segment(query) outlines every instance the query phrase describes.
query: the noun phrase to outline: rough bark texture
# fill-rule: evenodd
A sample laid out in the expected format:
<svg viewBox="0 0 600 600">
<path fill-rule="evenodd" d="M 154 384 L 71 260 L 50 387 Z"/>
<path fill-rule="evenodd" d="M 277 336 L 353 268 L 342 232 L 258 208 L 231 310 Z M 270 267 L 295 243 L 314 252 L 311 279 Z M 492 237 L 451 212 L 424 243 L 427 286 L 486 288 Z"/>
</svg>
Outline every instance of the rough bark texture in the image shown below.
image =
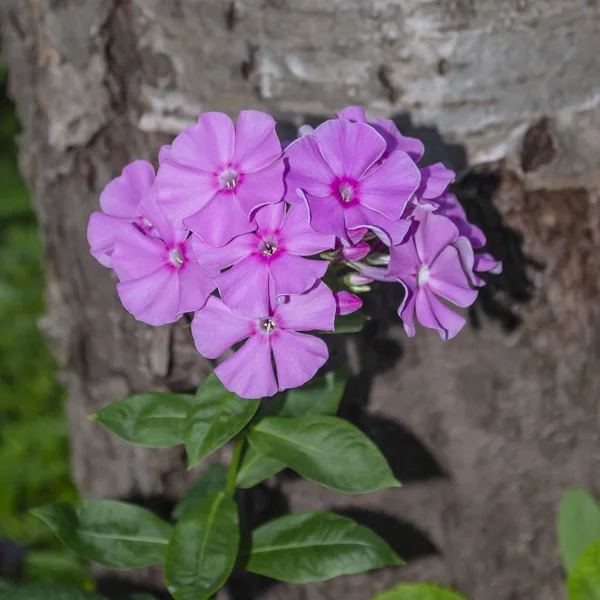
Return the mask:
<svg viewBox="0 0 600 600">
<path fill-rule="evenodd" d="M 492 251 L 505 261 L 505 274 L 494 281 L 471 312 L 471 324 L 454 342 L 443 344 L 435 333 L 422 330 L 409 342 L 393 315 L 394 298 L 382 294 L 371 299 L 377 316 L 365 333 L 346 342 L 356 375 L 345 400 L 345 412 L 380 443 L 406 487 L 352 499 L 285 476 L 246 499 L 258 514 L 280 510 L 340 509 L 379 529 L 412 562 L 406 567 L 309 586 L 264 585 L 261 581 L 241 579 L 222 597 L 363 600 L 401 580 L 425 579 L 452 585 L 476 600 L 550 600 L 564 598 L 554 522 L 560 492 L 575 485 L 599 492 L 598 400 L 600 389 L 600 327 L 598 297 L 600 262 L 600 11 L 595 0 L 131 0 L 1 0 L 4 59 L 11 69 L 11 88 L 22 122 L 21 165 L 34 199 L 46 245 L 48 316 L 42 322 L 69 388 L 74 478 L 84 496 L 140 499 L 159 509 L 178 497 L 189 481 L 180 451 L 147 451 L 124 444 L 83 417 L 130 393 L 156 388 L 188 389 L 198 384 L 211 366 L 193 351 L 185 325 L 153 329 L 135 322 L 118 303 L 111 274 L 89 257 L 85 235 L 87 217 L 96 209 L 101 188 L 132 158 L 154 158 L 157 149 L 204 110 L 265 109 L 290 125 L 325 117 L 348 104 L 364 104 L 373 116 L 394 116 L 407 132 L 419 134 L 429 146 L 429 160 L 442 160 L 462 174 L 458 191 L 469 212 L 487 231 Z M 151 585 L 159 575 L 147 571 L 130 574 L 130 579 Z"/>
</svg>

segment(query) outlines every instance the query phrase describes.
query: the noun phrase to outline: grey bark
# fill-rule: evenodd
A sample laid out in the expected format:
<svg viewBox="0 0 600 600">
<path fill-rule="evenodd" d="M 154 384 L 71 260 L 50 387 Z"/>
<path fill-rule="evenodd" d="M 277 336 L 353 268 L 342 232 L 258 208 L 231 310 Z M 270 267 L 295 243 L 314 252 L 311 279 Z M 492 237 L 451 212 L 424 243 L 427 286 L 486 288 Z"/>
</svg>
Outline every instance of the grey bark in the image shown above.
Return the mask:
<svg viewBox="0 0 600 600">
<path fill-rule="evenodd" d="M 458 191 L 473 218 L 481 223 L 506 268 L 470 314 L 470 325 L 452 342 L 443 344 L 434 332 L 422 330 L 410 341 L 392 315 L 393 299 L 385 292 L 371 300 L 377 317 L 364 334 L 345 341 L 355 372 L 344 410 L 384 447 L 406 487 L 348 499 L 298 479 L 280 478 L 253 503 L 260 508 L 270 496 L 286 495 L 293 510 L 342 509 L 380 528 L 402 552 L 416 558 L 405 567 L 308 586 L 273 585 L 262 592 L 261 598 L 365 599 L 399 581 L 422 579 L 452 585 L 476 600 L 547 600 L 564 598 L 554 521 L 561 492 L 576 485 L 600 494 L 598 427 L 600 328 L 598 297 L 600 234 L 600 11 L 595 0 L 372 0 L 2 0 L 3 57 L 11 69 L 11 89 L 22 122 L 21 165 L 33 197 L 45 243 L 48 315 L 42 322 L 68 388 L 74 478 L 83 496 L 135 498 L 158 508 L 180 496 L 190 479 L 179 450 L 151 451 L 128 446 L 85 419 L 85 415 L 129 394 L 150 389 L 188 390 L 199 383 L 211 367 L 195 353 L 184 324 L 154 330 L 132 320 L 115 297 L 114 278 L 87 254 L 86 223 L 104 185 L 135 157 L 153 160 L 159 147 L 205 110 L 263 109 L 291 125 L 325 117 L 349 104 L 363 104 L 372 116 L 394 116 L 407 132 L 420 134 L 429 147 L 428 160 L 442 160 L 462 174 Z M 134 581 L 150 584 L 160 579 L 155 571 L 130 574 Z M 258 583 L 244 580 L 236 597 L 249 599 Z"/>
</svg>

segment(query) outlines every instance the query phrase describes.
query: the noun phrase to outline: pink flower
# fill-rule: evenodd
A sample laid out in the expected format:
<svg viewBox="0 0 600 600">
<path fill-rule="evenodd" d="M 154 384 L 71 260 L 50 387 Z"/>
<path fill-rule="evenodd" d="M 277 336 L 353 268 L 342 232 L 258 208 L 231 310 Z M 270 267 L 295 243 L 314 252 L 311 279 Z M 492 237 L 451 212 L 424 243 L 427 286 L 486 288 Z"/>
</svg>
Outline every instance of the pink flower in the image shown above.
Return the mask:
<svg viewBox="0 0 600 600">
<path fill-rule="evenodd" d="M 461 251 L 465 249 L 466 238 L 460 238 L 458 229 L 449 219 L 426 210 L 420 210 L 415 214 L 414 228 L 404 242 L 390 249 L 391 257 L 388 273 L 388 279 L 395 279 L 404 285 L 406 294 L 398 312 L 404 323 L 405 330 L 411 338 L 414 334 L 414 316 L 415 312 L 420 323 L 425 327 L 437 329 L 443 340 L 454 338 L 465 324 L 464 318 L 455 313 L 437 298 L 439 297 L 461 307 L 469 307 L 475 300 L 478 292 L 471 287 L 468 270 L 472 268 L 472 249 L 470 266 L 468 253 L 462 255 Z"/>
<path fill-rule="evenodd" d="M 215 278 L 223 301 L 232 310 L 245 315 L 268 314 L 269 306 L 281 295 L 301 294 L 314 285 L 317 280 L 323 277 L 329 265 L 329 261 L 302 258 L 333 248 L 335 241 L 334 236 L 315 232 L 309 226 L 307 208 L 302 205 L 293 205 L 286 214 L 286 204 L 282 202 L 261 207 L 256 213 L 257 231 L 239 236 L 221 248 L 213 248 L 197 237 L 194 242 L 194 248 L 200 265 L 209 270 L 217 271 L 231 265 L 235 265 Z"/>
<path fill-rule="evenodd" d="M 148 231 L 149 227 L 139 209 L 140 202 L 153 186 L 155 178 L 155 172 L 153 167 L 148 161 L 137 160 L 125 166 L 121 175 L 107 184 L 100 197 L 100 205 L 103 212 L 93 212 L 88 223 L 87 238 L 90 245 L 91 254 L 104 266 L 111 267 L 115 235 L 124 230 L 128 229 L 129 224 L 133 223 L 143 231 Z"/>
<path fill-rule="evenodd" d="M 119 231 L 116 237 L 112 259 L 113 267 L 121 282 L 117 284 L 118 294 L 125 308 L 141 321 L 153 325 L 162 325 L 176 321 L 183 313 L 195 311 L 202 307 L 216 286 L 213 279 L 204 271 L 196 261 L 188 231 L 169 222 L 156 204 L 154 194 L 147 194 L 140 206 L 141 214 L 156 231 L 156 236 L 147 235 L 131 224 Z"/>
<path fill-rule="evenodd" d="M 385 158 L 394 151 L 399 150 L 407 153 L 415 163 L 420 161 L 424 153 L 424 145 L 419 139 L 403 136 L 400 132 L 395 124 L 392 120 L 376 119 L 367 122 L 366 115 L 363 107 L 353 106 L 344 109 L 335 116 L 340 119 L 344 119 L 353 122 L 367 123 L 372 127 L 383 137 L 386 142 L 386 150 L 383 156 Z"/>
<path fill-rule="evenodd" d="M 176 137 L 159 171 L 157 182 L 158 203 L 163 210 L 173 221 L 184 220 L 186 226 L 212 246 L 221 247 L 236 236 L 253 231 L 256 227 L 252 220 L 254 210 L 263 205 L 279 202 L 283 194 L 283 162 L 279 159 L 282 153 L 273 118 L 265 113 L 249 110 L 241 111 L 235 126 L 226 114 L 215 112 L 201 114 L 197 124 L 186 129 Z"/>
<path fill-rule="evenodd" d="M 412 159 L 404 152 L 394 151 L 381 163 L 382 158 L 386 150 L 386 142 L 373 128 L 363 123 L 354 123 L 343 119 L 328 121 L 318 127 L 313 134 L 302 137 L 288 146 L 285 152 L 288 164 L 286 200 L 291 203 L 297 203 L 304 199 L 309 209 L 311 226 L 316 231 L 333 234 L 342 239 L 356 243 L 351 234 L 352 230 L 370 229 L 388 244 L 401 242 L 410 224 L 400 218 L 409 200 L 420 184 L 420 173 Z"/>
<path fill-rule="evenodd" d="M 222 355 L 233 345 L 247 338 L 245 344 L 216 368 L 215 372 L 227 389 L 244 398 L 260 398 L 274 395 L 278 391 L 300 386 L 312 378 L 329 357 L 326 344 L 319 338 L 299 332 L 318 330 L 333 331 L 336 306 L 332 292 L 320 281 L 313 289 L 301 295 L 287 297 L 285 302 L 276 305 L 274 310 L 250 317 L 234 313 L 220 300 L 213 296 L 209 298 L 204 308 L 196 312 L 192 325 L 192 332 L 197 349 L 206 358 L 215 359 Z M 272 362 L 274 358 L 277 375 L 275 376 Z"/>
</svg>

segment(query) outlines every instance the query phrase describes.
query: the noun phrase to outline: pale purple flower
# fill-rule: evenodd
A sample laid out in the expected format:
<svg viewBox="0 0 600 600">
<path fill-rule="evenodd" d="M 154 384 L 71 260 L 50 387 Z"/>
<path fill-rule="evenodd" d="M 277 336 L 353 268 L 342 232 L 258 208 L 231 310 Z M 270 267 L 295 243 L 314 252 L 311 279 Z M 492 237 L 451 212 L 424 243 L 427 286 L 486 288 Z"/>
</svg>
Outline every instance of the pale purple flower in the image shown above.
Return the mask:
<svg viewBox="0 0 600 600">
<path fill-rule="evenodd" d="M 460 238 L 458 228 L 447 218 L 424 209 L 416 213 L 411 232 L 403 243 L 390 249 L 391 257 L 388 273 L 388 279 L 395 279 L 404 285 L 406 294 L 398 312 L 404 323 L 405 330 L 411 338 L 414 334 L 414 318 L 415 312 L 420 323 L 425 327 L 437 329 L 443 340 L 454 338 L 465 324 L 464 318 L 454 312 L 443 303 L 439 297 L 460 307 L 469 307 L 475 300 L 478 292 L 470 286 L 471 278 L 467 270 L 472 268 L 472 248 L 470 266 L 468 255 L 461 256 L 461 251 L 469 248 L 467 238 Z"/>
<path fill-rule="evenodd" d="M 360 309 L 363 303 L 361 299 L 356 295 L 344 290 L 334 293 L 336 304 L 336 313 L 342 316 L 350 314 Z"/>
<path fill-rule="evenodd" d="M 340 119 L 344 119 L 353 122 L 367 123 L 372 127 L 383 137 L 386 142 L 386 150 L 383 156 L 384 159 L 391 153 L 397 150 L 405 152 L 412 158 L 414 162 L 419 162 L 423 156 L 424 152 L 424 145 L 419 139 L 407 137 L 402 135 L 393 121 L 388 119 L 374 119 L 367 122 L 366 114 L 363 107 L 353 106 L 344 109 L 335 116 Z"/>
<path fill-rule="evenodd" d="M 248 110 L 240 112 L 235 128 L 231 119 L 223 113 L 214 112 L 202 114 L 197 123 L 181 132 L 172 143 L 169 156 L 165 158 L 157 177 L 158 202 L 165 213 L 174 221 L 183 220 L 186 226 L 209 244 L 216 247 L 222 246 L 237 236 L 254 230 L 253 213 L 259 206 L 279 202 L 284 192 L 282 153 L 273 118 L 262 112 Z"/>
<path fill-rule="evenodd" d="M 152 325 L 162 325 L 176 321 L 183 313 L 196 311 L 202 307 L 216 286 L 213 279 L 196 261 L 188 231 L 170 222 L 156 204 L 154 194 L 147 194 L 140 205 L 141 215 L 156 229 L 157 235 L 147 235 L 131 224 L 117 233 L 112 256 L 112 265 L 120 280 L 116 287 L 124 307 L 139 320 Z"/>
<path fill-rule="evenodd" d="M 410 223 L 400 219 L 405 207 L 420 183 L 420 171 L 406 152 L 394 151 L 382 163 L 382 158 L 386 150 L 386 142 L 373 128 L 363 123 L 356 123 L 341 119 L 327 121 L 318 127 L 314 132 L 295 141 L 286 148 L 285 155 L 289 167 L 286 180 L 286 200 L 292 204 L 305 201 L 309 209 L 311 226 L 316 231 L 332 234 L 347 241 L 356 242 L 351 235 L 352 230 L 370 229 L 388 244 L 401 242 Z"/>
<path fill-rule="evenodd" d="M 281 295 L 301 294 L 314 285 L 317 280 L 323 277 L 329 265 L 328 261 L 303 258 L 334 248 L 335 236 L 316 232 L 310 228 L 306 206 L 299 204 L 291 206 L 286 214 L 286 202 L 261 207 L 256 213 L 257 232 L 240 235 L 221 248 L 214 248 L 196 237 L 194 247 L 200 265 L 209 270 L 218 271 L 233 264 L 232 268 L 215 277 L 223 301 L 231 309 L 245 315 L 267 314 L 269 306 Z"/>
<path fill-rule="evenodd" d="M 103 266 L 111 267 L 115 235 L 124 230 L 128 229 L 129 224 L 134 223 L 140 230 L 148 232 L 150 228 L 139 209 L 139 204 L 152 187 L 155 179 L 155 172 L 153 167 L 149 162 L 142 160 L 136 160 L 125 167 L 120 175 L 107 184 L 100 196 L 100 204 L 102 212 L 93 212 L 88 222 L 87 237 L 91 253 Z"/>
<path fill-rule="evenodd" d="M 215 372 L 226 388 L 241 397 L 251 399 L 272 396 L 278 391 L 300 386 L 311 379 L 328 358 L 327 346 L 320 338 L 300 332 L 319 330 L 333 331 L 336 305 L 332 292 L 320 281 L 314 288 L 304 294 L 287 297 L 285 302 L 275 305 L 274 310 L 251 317 L 241 315 L 230 310 L 221 300 L 211 295 L 204 307 L 195 314 L 192 326 L 192 332 L 197 349 L 206 358 L 215 359 L 222 355 L 232 346 L 245 339 L 245 344 L 216 368 Z M 276 376 L 273 367 L 273 359 L 276 370 Z"/>
</svg>

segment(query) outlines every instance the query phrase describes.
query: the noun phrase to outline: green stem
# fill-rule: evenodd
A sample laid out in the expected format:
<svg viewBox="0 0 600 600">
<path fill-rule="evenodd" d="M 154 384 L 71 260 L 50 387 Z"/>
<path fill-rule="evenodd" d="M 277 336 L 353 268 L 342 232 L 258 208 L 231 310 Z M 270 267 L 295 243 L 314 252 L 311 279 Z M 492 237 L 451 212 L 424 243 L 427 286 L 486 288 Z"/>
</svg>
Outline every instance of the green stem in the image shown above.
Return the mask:
<svg viewBox="0 0 600 600">
<path fill-rule="evenodd" d="M 234 494 L 236 487 L 236 481 L 238 472 L 246 441 L 246 436 L 245 432 L 241 432 L 236 439 L 234 443 L 234 447 L 232 461 L 228 471 L 227 486 L 226 490 L 228 494 Z"/>
</svg>

